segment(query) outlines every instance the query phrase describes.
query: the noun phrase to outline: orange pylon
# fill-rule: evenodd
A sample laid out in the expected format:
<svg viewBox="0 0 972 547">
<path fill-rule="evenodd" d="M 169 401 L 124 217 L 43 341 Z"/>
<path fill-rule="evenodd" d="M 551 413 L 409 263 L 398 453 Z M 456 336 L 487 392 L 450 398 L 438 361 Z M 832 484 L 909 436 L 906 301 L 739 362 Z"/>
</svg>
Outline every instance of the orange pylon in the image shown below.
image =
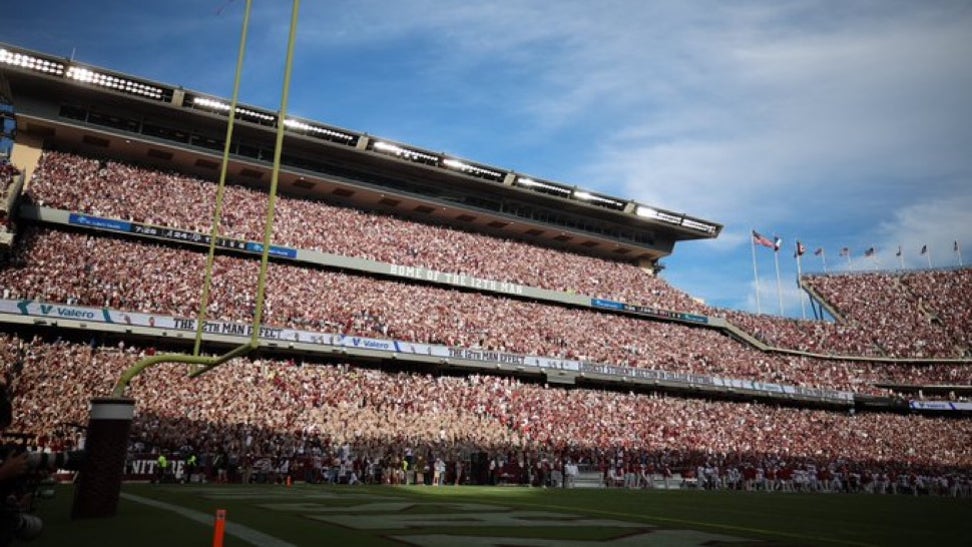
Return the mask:
<svg viewBox="0 0 972 547">
<path fill-rule="evenodd" d="M 225 530 L 225 523 L 226 511 L 223 509 L 218 509 L 216 513 L 216 518 L 214 528 L 214 532 L 212 546 L 215 547 L 223 547 L 223 543 Z"/>
</svg>

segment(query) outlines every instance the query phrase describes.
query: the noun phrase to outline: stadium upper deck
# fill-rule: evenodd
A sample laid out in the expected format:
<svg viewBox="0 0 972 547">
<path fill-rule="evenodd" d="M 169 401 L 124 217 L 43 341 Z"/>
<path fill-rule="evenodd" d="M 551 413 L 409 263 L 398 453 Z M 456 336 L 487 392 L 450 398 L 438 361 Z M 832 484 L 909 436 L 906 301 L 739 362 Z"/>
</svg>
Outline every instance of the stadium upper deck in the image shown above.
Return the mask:
<svg viewBox="0 0 972 547">
<path fill-rule="evenodd" d="M 570 186 L 312 121 L 289 117 L 284 122 L 286 132 L 279 185 L 283 192 L 335 200 L 362 208 L 382 210 L 553 247 L 654 267 L 659 259 L 672 253 L 678 241 L 717 237 L 723 226 L 709 221 Z M 14 101 L 18 135 L 14 163 L 30 172 L 42 147 L 57 147 L 153 165 L 158 168 L 212 177 L 218 168 L 230 103 L 223 99 L 11 46 L 0 45 L 0 79 Z M 269 181 L 276 113 L 256 107 L 238 104 L 228 177 L 237 182 L 262 188 Z"/>
</svg>

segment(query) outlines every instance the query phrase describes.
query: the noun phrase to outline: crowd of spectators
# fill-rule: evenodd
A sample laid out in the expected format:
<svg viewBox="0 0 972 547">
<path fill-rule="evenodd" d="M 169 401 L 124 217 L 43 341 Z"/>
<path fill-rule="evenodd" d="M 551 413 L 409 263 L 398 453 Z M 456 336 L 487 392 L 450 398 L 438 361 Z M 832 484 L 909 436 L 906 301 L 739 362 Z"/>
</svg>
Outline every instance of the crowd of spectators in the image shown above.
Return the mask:
<svg viewBox="0 0 972 547">
<path fill-rule="evenodd" d="M 8 222 L 8 212 L 6 208 L 8 190 L 20 171 L 5 159 L 0 161 L 0 227 L 6 226 Z"/>
<path fill-rule="evenodd" d="M 662 309 L 724 317 L 771 346 L 825 354 L 884 357 L 968 357 L 972 327 L 969 273 L 942 272 L 808 277 L 808 283 L 843 315 L 842 321 L 808 321 L 710 308 L 632 264 L 600 259 L 436 225 L 431 225 L 311 200 L 282 197 L 278 202 L 273 238 L 276 244 L 419 267 L 646 305 Z M 215 198 L 215 183 L 191 177 L 49 150 L 42 157 L 28 192 L 36 203 L 53 207 L 209 233 Z M 227 187 L 220 232 L 228 237 L 262 239 L 266 195 L 257 190 L 232 185 Z"/>
<path fill-rule="evenodd" d="M 451 228 L 408 221 L 385 215 L 314 201 L 281 196 L 276 205 L 273 240 L 275 244 L 409 266 L 432 269 L 565 292 L 572 292 L 675 310 L 700 312 L 705 309 L 687 295 L 634 265 L 565 252 Z M 49 150 L 42 156 L 27 193 L 39 205 L 158 225 L 209 233 L 215 205 L 216 184 L 179 174 L 146 169 L 112 161 L 97 160 Z M 244 186 L 226 186 L 220 233 L 227 237 L 263 241 L 267 194 Z"/>
<path fill-rule="evenodd" d="M 186 365 L 164 364 L 148 370 L 134 380 L 128 391 L 138 404 L 131 435 L 133 449 L 146 452 L 187 448 L 193 451 L 238 459 L 251 456 L 353 455 L 375 461 L 400 461 L 407 454 L 429 454 L 446 461 L 467 460 L 473 452 L 510 461 L 570 461 L 630 470 L 646 465 L 689 472 L 699 466 L 780 468 L 811 465 L 821 469 L 845 468 L 872 473 L 917 473 L 943 476 L 972 473 L 972 421 L 885 413 L 851 413 L 582 389 L 552 388 L 507 377 L 477 375 L 451 377 L 304 362 L 241 358 L 196 379 L 188 379 Z M 0 333 L 0 373 L 10 378 L 16 417 L 11 430 L 33 433 L 37 448 L 59 450 L 76 447 L 82 440 L 77 424 L 86 424 L 89 398 L 108 394 L 121 371 L 156 349 L 122 344 L 104 346 Z"/>
<path fill-rule="evenodd" d="M 461 378 L 266 359 L 240 359 L 195 380 L 188 380 L 185 365 L 160 365 L 136 378 L 129 391 L 138 403 L 131 436 L 133 450 L 147 452 L 185 449 L 237 461 L 253 457 L 288 457 L 315 454 L 329 460 L 335 457 L 398 462 L 408 454 L 425 454 L 451 462 L 467 460 L 471 454 L 485 452 L 498 461 L 571 462 L 630 471 L 645 466 L 658 470 L 673 469 L 689 475 L 697 467 L 781 469 L 786 468 L 850 469 L 858 473 L 958 475 L 972 471 L 972 421 L 890 414 L 835 412 L 580 389 L 564 390 L 504 377 L 472 375 Z M 122 370 L 155 349 L 122 344 L 104 346 L 0 335 L 3 374 L 11 378 L 16 414 L 12 429 L 33 433 L 38 448 L 60 450 L 77 446 L 82 440 L 77 424 L 86 424 L 87 404 L 92 396 L 106 395 Z"/>
<path fill-rule="evenodd" d="M 402 461 L 446 461 L 449 467 L 486 452 L 496 468 L 564 468 L 566 462 L 582 463 L 619 478 L 676 470 L 699 483 L 785 489 L 791 477 L 818 474 L 830 489 L 830 476 L 843 476 L 845 487 L 888 489 L 908 475 L 944 485 L 969 484 L 972 467 L 972 421 L 885 413 L 854 413 L 582 389 L 559 389 L 498 375 L 441 376 L 265 358 L 237 360 L 192 381 L 183 365 L 160 365 L 135 379 L 128 391 L 138 402 L 131 450 L 156 453 L 175 450 L 199 452 L 210 462 L 252 462 L 256 458 L 313 457 L 343 465 L 352 460 L 379 464 L 383 481 L 402 481 Z M 769 345 L 831 355 L 818 357 L 763 352 L 712 329 L 280 263 L 269 265 L 264 322 L 274 326 L 518 353 L 880 395 L 889 393 L 875 384 L 972 385 L 972 368 L 967 364 L 930 365 L 842 360 L 835 356 L 954 357 L 968 351 L 972 329 L 972 274 L 969 270 L 809 277 L 806 282 L 842 315 L 838 322 L 802 321 L 709 308 L 635 266 L 313 201 L 285 197 L 279 201 L 273 242 L 277 244 L 583 294 L 676 311 L 722 316 Z M 0 264 L 0 296 L 194 318 L 206 255 L 197 250 L 31 226 L 23 228 L 13 253 Z M 124 369 L 156 349 L 127 343 L 105 346 L 0 333 L 0 373 L 12 380 L 17 429 L 34 434 L 37 448 L 59 450 L 80 445 L 90 397 L 108 394 Z M 208 233 L 216 187 L 210 181 L 58 152 L 45 152 L 28 189 L 30 198 L 40 205 Z M 217 256 L 209 318 L 248 322 L 253 315 L 258 262 L 247 257 Z M 261 240 L 265 193 L 232 185 L 227 189 L 222 235 Z"/>
<path fill-rule="evenodd" d="M 324 332 L 484 349 L 521 354 L 566 358 L 609 364 L 875 394 L 887 394 L 873 384 L 880 382 L 911 384 L 972 384 L 972 368 L 959 364 L 929 366 L 859 362 L 762 352 L 712 329 L 664 321 L 655 321 L 594 311 L 305 267 L 288 263 L 272 263 L 268 271 L 264 322 L 270 325 Z M 205 255 L 201 251 L 90 234 L 29 227 L 25 229 L 6 266 L 0 269 L 0 285 L 3 299 L 29 299 L 183 317 L 196 316 Z M 211 319 L 248 322 L 252 319 L 258 260 L 220 255 L 214 264 L 214 282 L 208 315 Z"/>
<path fill-rule="evenodd" d="M 812 321 L 766 315 L 758 315 L 732 310 L 721 310 L 716 312 L 769 346 L 824 354 L 903 358 L 968 358 L 972 356 L 972 269 L 856 273 L 852 274 L 803 276 L 804 281 L 813 291 L 827 302 L 840 317 L 839 321 Z"/>
<path fill-rule="evenodd" d="M 955 357 L 969 354 L 972 344 L 972 269 L 951 271 L 879 272 L 833 276 L 807 276 L 804 281 L 826 300 L 850 323 L 863 326 L 870 332 L 883 354 L 895 356 Z"/>
</svg>

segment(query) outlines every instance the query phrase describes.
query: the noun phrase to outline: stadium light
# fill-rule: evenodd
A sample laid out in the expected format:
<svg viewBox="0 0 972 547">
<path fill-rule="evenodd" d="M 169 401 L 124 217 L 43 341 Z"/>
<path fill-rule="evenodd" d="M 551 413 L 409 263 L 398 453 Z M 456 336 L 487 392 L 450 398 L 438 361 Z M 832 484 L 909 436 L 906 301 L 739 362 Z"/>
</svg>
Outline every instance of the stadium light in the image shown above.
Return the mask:
<svg viewBox="0 0 972 547">
<path fill-rule="evenodd" d="M 154 99 L 158 100 L 162 99 L 163 89 L 158 87 L 131 80 L 94 71 L 87 68 L 76 66 L 72 66 L 67 70 L 66 77 L 82 82 L 112 89 L 125 93 Z"/>
<path fill-rule="evenodd" d="M 580 200 L 593 202 L 596 204 L 604 204 L 614 208 L 624 208 L 624 202 L 618 200 L 597 195 L 581 190 L 573 190 L 573 197 Z"/>
<path fill-rule="evenodd" d="M 202 97 L 194 97 L 193 102 L 194 105 L 215 110 L 226 112 L 230 111 L 230 105 L 219 101 Z"/>
<path fill-rule="evenodd" d="M 64 75 L 65 65 L 56 61 L 52 61 L 25 54 L 12 52 L 4 48 L 0 48 L 0 64 L 5 64 L 19 67 L 34 71 L 56 75 Z"/>
<path fill-rule="evenodd" d="M 530 188 L 535 188 L 559 193 L 565 195 L 569 195 L 572 190 L 558 186 L 537 181 L 533 179 L 522 177 L 518 177 L 516 181 L 518 185 L 524 186 Z"/>
<path fill-rule="evenodd" d="M 237 106 L 236 111 L 236 117 L 245 119 L 266 125 L 272 125 L 276 120 L 276 116 L 253 110 L 248 108 Z M 230 112 L 230 105 L 219 100 L 196 96 L 192 98 L 193 106 L 199 107 L 226 114 Z"/>
<path fill-rule="evenodd" d="M 374 142 L 374 149 L 381 151 L 386 152 L 392 153 L 398 155 L 405 153 L 404 149 L 396 145 L 391 144 L 380 141 Z"/>
<path fill-rule="evenodd" d="M 692 219 L 684 218 L 682 221 L 682 226 L 690 228 L 701 231 L 707 233 L 712 233 L 715 231 L 716 227 L 710 224 L 705 223 L 697 221 Z"/>
<path fill-rule="evenodd" d="M 478 176 L 486 176 L 497 179 L 503 178 L 504 174 L 499 172 L 474 166 L 455 159 L 447 158 L 442 161 L 443 165 L 450 168 Z"/>
<path fill-rule="evenodd" d="M 266 122 L 271 123 L 276 120 L 276 116 L 263 113 L 259 112 L 246 108 L 241 107 L 237 107 L 236 112 L 238 116 L 253 118 L 262 122 Z"/>
<path fill-rule="evenodd" d="M 433 164 L 437 164 L 441 159 L 437 156 L 405 148 L 394 144 L 381 141 L 375 141 L 372 148 L 377 151 L 401 157 L 412 161 L 416 161 Z"/>
<path fill-rule="evenodd" d="M 350 134 L 344 133 L 316 125 L 290 118 L 284 120 L 284 125 L 289 128 L 298 131 L 317 136 L 323 136 L 329 138 L 334 138 L 347 141 L 355 140 L 355 136 Z"/>
<path fill-rule="evenodd" d="M 684 215 L 680 215 L 658 210 L 647 206 L 638 205 L 635 211 L 635 214 L 640 217 L 653 219 L 675 225 L 682 225 Z"/>
<path fill-rule="evenodd" d="M 285 126 L 290 128 L 309 132 L 312 128 L 309 124 L 292 119 L 287 119 L 283 122 Z"/>
</svg>

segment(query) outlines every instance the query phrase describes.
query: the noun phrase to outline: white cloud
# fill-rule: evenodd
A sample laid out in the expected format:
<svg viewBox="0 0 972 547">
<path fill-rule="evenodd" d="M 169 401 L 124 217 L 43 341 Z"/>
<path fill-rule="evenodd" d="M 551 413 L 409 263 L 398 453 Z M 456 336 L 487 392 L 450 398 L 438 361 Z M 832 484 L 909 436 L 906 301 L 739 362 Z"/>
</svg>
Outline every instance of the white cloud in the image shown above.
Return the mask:
<svg viewBox="0 0 972 547">
<path fill-rule="evenodd" d="M 732 99 L 725 104 L 698 92 L 699 102 L 671 105 L 659 129 L 635 127 L 605 147 L 605 161 L 596 168 L 624 181 L 627 192 L 660 204 L 671 204 L 729 222 L 757 214 L 766 222 L 780 221 L 802 206 L 825 206 L 839 211 L 844 204 L 867 205 L 860 197 L 871 189 L 873 202 L 891 199 L 883 185 L 897 180 L 896 197 L 921 188 L 927 192 L 952 192 L 967 187 L 972 170 L 967 150 L 972 138 L 970 126 L 957 121 L 972 115 L 972 103 L 963 91 L 972 80 L 972 69 L 958 52 L 972 48 L 968 19 L 962 24 L 947 22 L 936 25 L 898 20 L 875 29 L 851 26 L 820 35 L 795 33 L 769 42 L 740 43 L 721 59 L 736 74 L 712 79 Z M 698 130 L 701 118 L 710 113 L 708 130 Z M 678 126 L 688 129 L 680 136 Z"/>
<path fill-rule="evenodd" d="M 718 241 L 696 244 L 742 263 L 720 279 L 722 295 L 738 295 L 736 305 L 754 308 L 751 269 L 746 267 L 749 228 L 781 232 L 790 246 L 797 236 L 813 248 L 824 245 L 834 266 L 840 265 L 836 250 L 850 245 L 857 256 L 872 245 L 879 249 L 874 259 L 851 263 L 854 268 L 893 266 L 897 243 L 927 239 L 934 249 L 960 236 L 947 215 L 929 215 L 924 207 L 943 211 L 954 203 L 967 203 L 972 195 L 972 97 L 972 69 L 965 52 L 972 50 L 972 14 L 959 3 L 870 2 L 847 4 L 753 2 L 704 4 L 620 2 L 559 2 L 552 11 L 547 3 L 461 3 L 434 10 L 432 3 L 366 3 L 352 15 L 342 12 L 331 24 L 316 27 L 310 40 L 326 46 L 406 43 L 424 39 L 438 45 L 423 52 L 433 57 L 422 74 L 439 86 L 453 86 L 486 102 L 503 100 L 502 107 L 518 113 L 521 125 L 505 128 L 511 140 L 529 136 L 547 141 L 551 155 L 579 133 L 590 143 L 585 153 L 560 159 L 567 181 L 727 224 Z M 681 282 L 688 265 L 673 257 L 666 277 L 693 294 L 713 293 L 706 274 L 697 285 Z M 522 74 L 497 91 L 479 71 Z M 459 150 L 473 158 L 478 150 Z"/>
<path fill-rule="evenodd" d="M 788 2 L 645 2 L 634 0 L 519 0 L 515 2 L 439 0 L 337 0 L 303 4 L 299 26 L 294 112 L 326 122 L 339 110 L 344 125 L 456 154 L 714 220 L 727 226 L 719 240 L 679 247 L 665 276 L 685 290 L 712 299 L 714 282 L 723 298 L 743 307 L 752 294 L 747 233 L 751 227 L 826 247 L 832 260 L 845 244 L 859 253 L 873 244 L 883 264 L 899 241 L 908 250 L 927 241 L 936 258 L 956 239 L 972 241 L 962 215 L 972 198 L 972 62 L 972 12 L 965 2 L 932 1 Z M 119 10 L 64 29 L 102 47 L 100 62 L 214 93 L 227 93 L 237 44 L 240 3 L 230 3 L 219 17 L 191 2 Z M 256 3 L 244 79 L 243 101 L 273 109 L 278 103 L 280 66 L 289 20 L 289 3 Z M 732 261 L 737 266 L 717 279 L 696 272 Z M 118 65 L 107 55 L 133 54 Z"/>
<path fill-rule="evenodd" d="M 957 240 L 964 251 L 963 262 L 967 265 L 972 257 L 972 223 L 969 218 L 972 207 L 972 193 L 953 197 L 942 197 L 923 201 L 901 208 L 879 226 L 877 232 L 882 241 L 887 259 L 895 267 L 899 267 L 898 258 L 894 256 L 900 244 L 906 268 L 927 267 L 929 256 L 920 255 L 921 246 L 928 246 L 933 267 L 957 265 L 958 257 L 954 250 L 954 244 Z"/>
</svg>

